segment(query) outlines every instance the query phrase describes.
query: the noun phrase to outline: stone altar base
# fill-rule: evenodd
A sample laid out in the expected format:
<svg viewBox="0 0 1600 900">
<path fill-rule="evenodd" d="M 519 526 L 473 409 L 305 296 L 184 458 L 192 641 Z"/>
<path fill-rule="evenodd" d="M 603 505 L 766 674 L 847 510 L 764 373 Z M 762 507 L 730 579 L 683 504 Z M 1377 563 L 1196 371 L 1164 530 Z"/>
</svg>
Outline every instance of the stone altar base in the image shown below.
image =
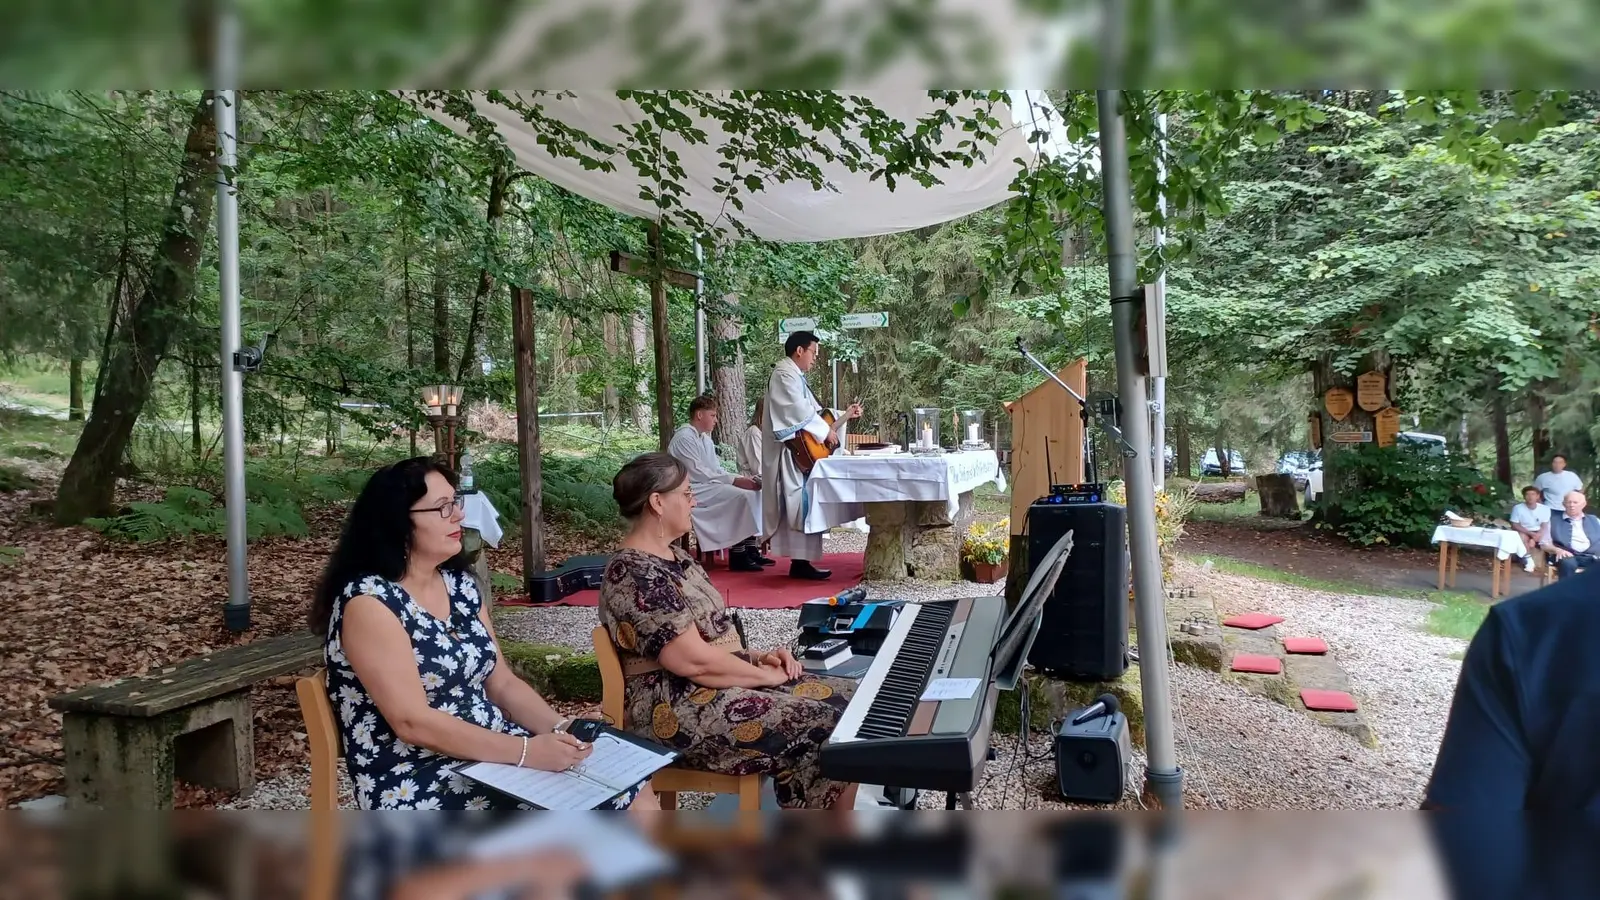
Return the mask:
<svg viewBox="0 0 1600 900">
<path fill-rule="evenodd" d="M 910 579 L 938 581 L 960 581 L 960 549 L 962 538 L 975 519 L 974 496 L 970 491 L 958 495 L 959 508 L 954 521 L 949 518 L 946 501 L 914 501 L 865 503 L 866 519 L 870 529 L 864 560 L 864 581 L 896 581 Z"/>
</svg>

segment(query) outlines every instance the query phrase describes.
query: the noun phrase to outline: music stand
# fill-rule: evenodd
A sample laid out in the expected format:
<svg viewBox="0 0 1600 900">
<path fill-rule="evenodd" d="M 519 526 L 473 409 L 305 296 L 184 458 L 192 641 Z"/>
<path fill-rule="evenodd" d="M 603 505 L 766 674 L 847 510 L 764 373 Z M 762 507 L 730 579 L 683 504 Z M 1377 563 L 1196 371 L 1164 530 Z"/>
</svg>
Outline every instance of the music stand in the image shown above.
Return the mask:
<svg viewBox="0 0 1600 900">
<path fill-rule="evenodd" d="M 1006 621 L 991 653 L 991 669 L 996 687 L 1005 691 L 1014 690 L 1019 683 L 1027 657 L 1041 627 L 1044 604 L 1053 593 L 1073 545 L 1073 532 L 1068 530 L 1034 567 L 1016 607 Z"/>
</svg>

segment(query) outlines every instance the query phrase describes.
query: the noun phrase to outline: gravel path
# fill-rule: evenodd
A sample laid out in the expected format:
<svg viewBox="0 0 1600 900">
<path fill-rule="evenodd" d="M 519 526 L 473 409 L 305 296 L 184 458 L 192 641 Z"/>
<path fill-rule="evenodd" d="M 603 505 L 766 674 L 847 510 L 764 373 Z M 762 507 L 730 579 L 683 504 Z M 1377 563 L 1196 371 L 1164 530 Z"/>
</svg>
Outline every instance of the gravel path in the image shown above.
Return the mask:
<svg viewBox="0 0 1600 900">
<path fill-rule="evenodd" d="M 1284 633 L 1323 636 L 1345 668 L 1381 743 L 1375 751 L 1282 705 L 1247 692 L 1210 672 L 1180 665 L 1172 669 L 1177 755 L 1185 774 L 1185 805 L 1191 808 L 1264 809 L 1415 808 L 1420 801 L 1448 712 L 1465 641 L 1430 635 L 1422 628 L 1432 604 L 1412 599 L 1339 595 L 1218 573 L 1181 561 L 1173 580 L 1220 598 L 1220 614 L 1259 610 L 1285 617 Z M 998 755 L 973 801 L 985 809 L 1070 808 L 1057 797 L 1050 736 L 1034 733 L 1025 753 L 1018 753 L 1016 736 L 996 735 L 993 745 Z M 587 648 L 596 613 L 593 608 L 506 609 L 501 620 L 507 637 Z M 790 640 L 797 624 L 796 610 L 742 610 L 751 645 L 767 648 Z M 308 778 L 300 775 L 267 780 L 242 807 L 275 809 L 304 808 Z M 965 596 L 1004 589 L 996 586 L 910 584 L 870 591 L 870 595 L 928 599 Z M 1123 808 L 1140 808 L 1136 787 L 1143 782 L 1143 748 L 1136 748 Z M 923 793 L 918 805 L 942 809 L 944 795 Z M 685 809 L 703 805 L 705 797 L 684 796 Z"/>
</svg>

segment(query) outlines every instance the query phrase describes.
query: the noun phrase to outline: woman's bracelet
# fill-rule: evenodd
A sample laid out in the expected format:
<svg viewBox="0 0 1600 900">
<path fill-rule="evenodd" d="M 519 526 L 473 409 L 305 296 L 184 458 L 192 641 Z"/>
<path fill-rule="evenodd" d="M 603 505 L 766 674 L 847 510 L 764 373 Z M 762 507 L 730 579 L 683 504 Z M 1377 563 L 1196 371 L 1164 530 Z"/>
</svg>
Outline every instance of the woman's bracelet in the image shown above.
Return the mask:
<svg viewBox="0 0 1600 900">
<path fill-rule="evenodd" d="M 521 753 L 516 767 L 523 767 L 525 762 L 529 744 L 529 738 L 526 736 L 522 736 L 522 746 Z"/>
</svg>

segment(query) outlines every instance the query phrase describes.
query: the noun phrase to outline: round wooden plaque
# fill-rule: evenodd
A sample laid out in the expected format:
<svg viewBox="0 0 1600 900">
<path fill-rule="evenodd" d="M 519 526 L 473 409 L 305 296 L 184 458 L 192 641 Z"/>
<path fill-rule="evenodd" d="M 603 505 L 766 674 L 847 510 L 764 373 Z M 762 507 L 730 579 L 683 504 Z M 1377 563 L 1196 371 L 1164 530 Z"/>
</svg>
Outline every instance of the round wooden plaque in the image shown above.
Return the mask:
<svg viewBox="0 0 1600 900">
<path fill-rule="evenodd" d="M 1332 388 L 1325 393 L 1325 407 L 1334 420 L 1344 420 L 1354 408 L 1354 399 L 1352 394 L 1348 389 L 1340 388 Z"/>
</svg>

